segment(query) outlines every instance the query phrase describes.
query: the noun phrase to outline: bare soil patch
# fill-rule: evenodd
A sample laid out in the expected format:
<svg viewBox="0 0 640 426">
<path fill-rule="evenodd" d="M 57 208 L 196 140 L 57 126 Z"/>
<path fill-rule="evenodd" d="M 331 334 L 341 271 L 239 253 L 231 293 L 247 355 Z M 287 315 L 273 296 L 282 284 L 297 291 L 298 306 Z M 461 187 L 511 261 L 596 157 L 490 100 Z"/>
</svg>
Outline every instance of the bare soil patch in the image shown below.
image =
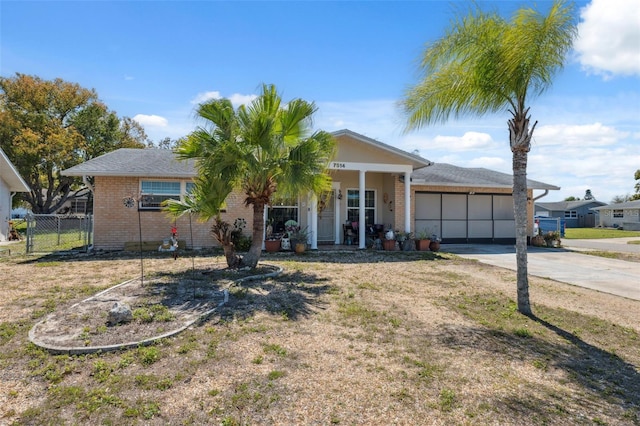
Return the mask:
<svg viewBox="0 0 640 426">
<path fill-rule="evenodd" d="M 0 311 L 0 424 L 147 424 L 158 425 L 209 424 L 241 425 L 341 424 L 358 425 L 421 424 L 445 425 L 456 424 L 585 424 L 640 425 L 640 303 L 540 278 L 529 279 L 535 318 L 524 317 L 515 310 L 515 273 L 446 254 L 359 251 L 340 253 L 275 254 L 264 257 L 263 262 L 284 267 L 282 275 L 229 286 L 229 302 L 204 321 L 171 338 L 162 339 L 154 345 L 115 352 L 75 356 L 51 354 L 29 343 L 27 330 L 49 315 L 63 312 L 76 303 L 107 288 L 140 276 L 140 259 L 120 254 L 81 257 L 3 258 L 0 263 L 3 279 Z M 177 260 L 148 254 L 143 264 L 154 294 L 131 292 L 121 295 L 140 307 L 190 303 L 216 302 L 231 278 L 202 274 L 224 260 L 211 252 Z M 104 312 L 100 308 L 82 328 L 90 344 L 104 339 Z M 173 319 L 137 324 L 169 328 Z M 189 282 L 195 274 L 205 280 L 197 285 Z M 183 290 L 172 291 L 184 281 Z"/>
<path fill-rule="evenodd" d="M 37 344 L 57 353 L 88 353 L 100 350 L 111 350 L 119 346 L 145 343 L 160 336 L 170 335 L 199 320 L 225 302 L 225 294 L 235 281 L 273 273 L 279 268 L 263 265 L 256 269 L 229 270 L 224 264 L 218 264 L 208 268 L 197 270 L 193 269 L 177 273 L 155 273 L 145 278 L 135 278 L 103 291 L 64 309 L 59 309 L 49 314 L 34 326 L 30 336 Z M 108 314 L 117 302 L 133 311 L 134 320 L 114 325 L 108 324 Z"/>
</svg>

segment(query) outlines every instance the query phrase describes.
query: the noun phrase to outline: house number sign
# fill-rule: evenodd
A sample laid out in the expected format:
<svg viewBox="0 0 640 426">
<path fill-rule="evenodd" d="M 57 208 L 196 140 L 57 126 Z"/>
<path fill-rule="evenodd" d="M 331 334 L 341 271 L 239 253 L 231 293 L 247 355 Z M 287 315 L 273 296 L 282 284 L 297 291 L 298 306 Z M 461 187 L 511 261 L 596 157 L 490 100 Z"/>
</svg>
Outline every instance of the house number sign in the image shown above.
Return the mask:
<svg viewBox="0 0 640 426">
<path fill-rule="evenodd" d="M 342 162 L 332 162 L 332 168 L 337 169 L 344 169 L 346 168 L 346 164 Z"/>
</svg>

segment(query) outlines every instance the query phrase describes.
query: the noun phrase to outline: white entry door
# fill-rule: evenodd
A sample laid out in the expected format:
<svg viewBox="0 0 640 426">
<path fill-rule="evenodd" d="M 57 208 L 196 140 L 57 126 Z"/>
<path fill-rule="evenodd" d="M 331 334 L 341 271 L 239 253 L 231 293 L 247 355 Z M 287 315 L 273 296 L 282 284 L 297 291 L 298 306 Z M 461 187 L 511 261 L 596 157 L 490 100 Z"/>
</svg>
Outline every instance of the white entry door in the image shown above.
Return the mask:
<svg viewBox="0 0 640 426">
<path fill-rule="evenodd" d="M 334 191 L 332 191 L 326 195 L 326 199 L 319 200 L 318 211 L 318 220 L 317 224 L 318 228 L 318 237 L 317 239 L 318 243 L 335 243 L 335 196 Z"/>
</svg>

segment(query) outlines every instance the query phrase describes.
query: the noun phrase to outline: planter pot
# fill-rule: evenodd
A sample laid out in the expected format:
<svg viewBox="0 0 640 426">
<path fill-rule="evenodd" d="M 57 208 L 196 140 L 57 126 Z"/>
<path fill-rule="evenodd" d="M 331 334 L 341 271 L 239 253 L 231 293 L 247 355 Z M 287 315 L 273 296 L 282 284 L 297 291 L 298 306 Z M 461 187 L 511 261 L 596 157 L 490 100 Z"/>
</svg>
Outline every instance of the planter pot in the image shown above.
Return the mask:
<svg viewBox="0 0 640 426">
<path fill-rule="evenodd" d="M 265 243 L 265 250 L 270 253 L 277 252 L 280 250 L 280 240 L 266 240 Z"/>
<path fill-rule="evenodd" d="M 306 250 L 306 243 L 302 242 L 299 242 L 295 244 L 295 251 L 297 254 L 304 253 Z"/>
<path fill-rule="evenodd" d="M 417 248 L 415 248 L 415 243 L 413 239 L 408 239 L 404 241 L 403 242 L 401 245 L 403 251 L 413 251 Z"/>
<path fill-rule="evenodd" d="M 438 241 L 431 241 L 429 246 L 430 250 L 435 252 L 440 250 L 440 242 Z"/>
<path fill-rule="evenodd" d="M 429 240 L 431 239 L 418 239 L 420 240 L 415 240 L 416 250 L 421 251 L 426 251 L 430 250 L 429 246 L 431 241 Z"/>
<path fill-rule="evenodd" d="M 537 247 L 541 247 L 546 245 L 546 243 L 544 239 L 541 235 L 537 235 L 531 238 L 531 243 L 532 245 Z"/>
<path fill-rule="evenodd" d="M 394 251 L 396 242 L 395 240 L 390 240 L 386 239 L 384 240 L 383 241 L 383 246 L 384 250 L 389 251 Z"/>
</svg>

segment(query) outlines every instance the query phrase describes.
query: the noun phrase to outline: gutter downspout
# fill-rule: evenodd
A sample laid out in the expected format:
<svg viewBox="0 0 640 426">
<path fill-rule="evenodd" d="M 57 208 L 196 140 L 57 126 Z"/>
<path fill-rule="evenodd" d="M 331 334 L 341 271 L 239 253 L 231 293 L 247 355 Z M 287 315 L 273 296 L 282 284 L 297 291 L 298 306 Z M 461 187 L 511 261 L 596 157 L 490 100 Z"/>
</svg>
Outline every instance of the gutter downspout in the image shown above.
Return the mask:
<svg viewBox="0 0 640 426">
<path fill-rule="evenodd" d="M 533 202 L 537 201 L 537 200 L 546 196 L 546 194 L 547 196 L 549 192 L 548 188 L 544 193 L 538 196 L 533 198 Z"/>
</svg>

